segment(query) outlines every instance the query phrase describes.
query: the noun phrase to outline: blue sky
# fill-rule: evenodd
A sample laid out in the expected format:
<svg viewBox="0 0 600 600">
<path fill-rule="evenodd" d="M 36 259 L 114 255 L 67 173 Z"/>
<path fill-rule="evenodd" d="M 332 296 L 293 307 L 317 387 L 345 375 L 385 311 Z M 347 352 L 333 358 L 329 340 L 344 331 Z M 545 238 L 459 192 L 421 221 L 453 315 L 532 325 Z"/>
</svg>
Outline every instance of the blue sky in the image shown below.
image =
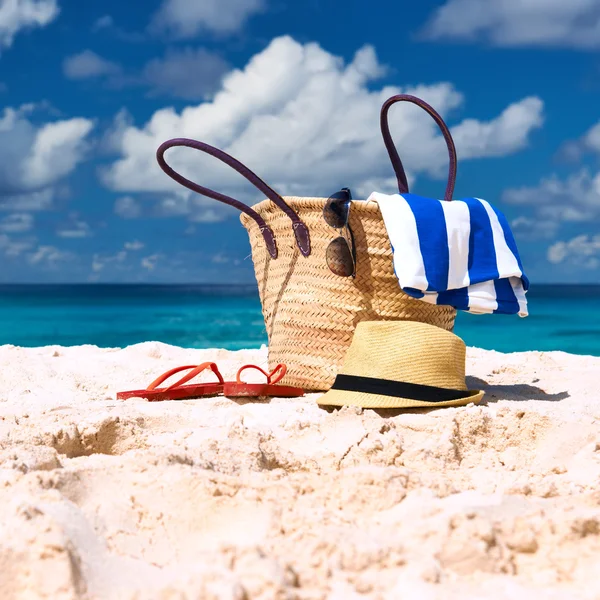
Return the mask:
<svg viewBox="0 0 600 600">
<path fill-rule="evenodd" d="M 600 0 L 504 0 L 423 0 L 419 2 L 372 2 L 323 0 L 159 0 L 89 3 L 66 0 L 0 0 L 0 282 L 251 282 L 253 278 L 247 235 L 234 211 L 178 187 L 159 170 L 154 157 L 158 144 L 171 137 L 190 137 L 216 145 L 248 165 L 282 194 L 321 196 L 348 185 L 359 199 L 374 191 L 394 193 L 394 177 L 378 128 L 378 113 L 383 100 L 394 93 L 415 93 L 431 103 L 445 118 L 455 138 L 460 163 L 455 197 L 480 196 L 504 211 L 512 225 L 525 266 L 533 282 L 600 282 Z M 447 158 L 442 138 L 427 115 L 406 104 L 392 108 L 391 130 L 412 182 L 411 192 L 437 197 L 443 196 Z M 249 203 L 260 200 L 258 192 L 207 157 L 175 150 L 170 156 L 174 165 L 189 177 Z"/>
</svg>

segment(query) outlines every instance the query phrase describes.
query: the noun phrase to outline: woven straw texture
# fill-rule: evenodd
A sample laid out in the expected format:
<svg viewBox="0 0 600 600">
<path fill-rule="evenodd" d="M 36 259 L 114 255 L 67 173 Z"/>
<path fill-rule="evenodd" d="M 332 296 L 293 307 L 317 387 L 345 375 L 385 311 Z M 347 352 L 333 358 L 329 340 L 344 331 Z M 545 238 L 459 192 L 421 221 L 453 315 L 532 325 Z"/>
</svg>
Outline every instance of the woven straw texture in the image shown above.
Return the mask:
<svg viewBox="0 0 600 600">
<path fill-rule="evenodd" d="M 268 199 L 253 207 L 273 230 L 278 248 L 278 259 L 272 259 L 267 252 L 264 240 L 256 223 L 244 214 L 241 219 L 249 234 L 255 271 L 269 343 L 269 365 L 271 369 L 283 362 L 289 367 L 283 384 L 298 386 L 308 390 L 328 390 L 332 384 L 352 339 L 357 324 L 362 321 L 399 320 L 425 322 L 447 330 L 453 329 L 456 312 L 452 307 L 431 305 L 402 293 L 393 269 L 391 246 L 379 208 L 375 203 L 353 202 L 350 213 L 350 225 L 354 235 L 357 255 L 356 278 L 340 277 L 332 273 L 327 266 L 325 257 L 327 245 L 340 234 L 325 223 L 322 214 L 326 199 L 286 197 L 286 201 L 299 215 L 310 231 L 312 251 L 309 257 L 303 257 L 298 250 L 289 218 Z"/>
<path fill-rule="evenodd" d="M 342 374 L 388 380 L 465 391 L 463 398 L 441 402 L 433 402 L 358 392 L 330 390 L 316 401 L 320 404 L 337 406 L 352 405 L 370 408 L 400 408 L 457 406 L 480 401 L 484 394 L 478 391 L 468 391 L 465 380 L 465 366 L 466 348 L 464 342 L 454 334 L 424 323 L 408 322 L 363 322 L 358 325 L 353 340 L 340 370 Z"/>
</svg>

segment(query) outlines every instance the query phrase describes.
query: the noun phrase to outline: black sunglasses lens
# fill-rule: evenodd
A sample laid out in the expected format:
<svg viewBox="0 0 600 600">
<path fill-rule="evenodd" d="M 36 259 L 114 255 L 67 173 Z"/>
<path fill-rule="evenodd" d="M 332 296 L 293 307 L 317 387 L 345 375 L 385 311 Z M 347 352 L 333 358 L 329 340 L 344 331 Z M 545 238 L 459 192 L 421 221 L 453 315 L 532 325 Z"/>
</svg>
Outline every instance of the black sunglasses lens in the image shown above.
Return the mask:
<svg viewBox="0 0 600 600">
<path fill-rule="evenodd" d="M 329 226 L 338 229 L 345 227 L 348 221 L 349 212 L 351 200 L 351 194 L 349 188 L 343 188 L 343 189 L 329 197 L 323 210 L 324 219 Z"/>
<path fill-rule="evenodd" d="M 340 236 L 332 241 L 329 245 L 326 252 L 326 261 L 329 269 L 335 274 L 342 277 L 349 277 L 354 275 L 355 267 L 351 250 L 346 239 Z"/>
</svg>

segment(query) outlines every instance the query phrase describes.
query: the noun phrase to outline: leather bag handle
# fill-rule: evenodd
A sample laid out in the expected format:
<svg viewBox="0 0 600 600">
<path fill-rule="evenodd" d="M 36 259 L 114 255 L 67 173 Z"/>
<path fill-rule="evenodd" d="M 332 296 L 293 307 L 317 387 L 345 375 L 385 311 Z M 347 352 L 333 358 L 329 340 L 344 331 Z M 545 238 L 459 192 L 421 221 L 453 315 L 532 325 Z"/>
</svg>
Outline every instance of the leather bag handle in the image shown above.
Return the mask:
<svg viewBox="0 0 600 600">
<path fill-rule="evenodd" d="M 273 202 L 290 218 L 297 245 L 303 256 L 309 256 L 311 251 L 310 235 L 307 227 L 294 210 L 276 192 L 254 173 L 239 161 L 226 153 L 214 147 L 199 141 L 185 138 L 177 138 L 166 141 L 160 145 L 156 153 L 158 164 L 167 175 L 185 187 L 197 193 L 211 198 L 231 206 L 250 216 L 258 225 L 263 236 L 269 253 L 274 260 L 278 254 L 275 238 L 272 230 L 258 213 L 240 201 L 200 185 L 184 177 L 167 164 L 164 155 L 167 150 L 174 147 L 188 147 L 209 154 L 232 168 L 243 176 Z"/>
<path fill-rule="evenodd" d="M 436 122 L 442 132 L 448 148 L 450 163 L 449 168 L 448 181 L 445 193 L 444 200 L 448 201 L 452 200 L 456 178 L 457 170 L 457 157 L 455 145 L 449 130 L 442 118 L 431 106 L 421 99 L 411 95 L 402 94 L 393 96 L 384 102 L 381 110 L 380 121 L 381 129 L 384 141 L 397 178 L 399 191 L 401 193 L 409 193 L 409 188 L 405 172 L 401 161 L 391 136 L 388 121 L 388 113 L 391 106 L 397 102 L 403 101 L 412 103 L 424 109 Z"/>
</svg>

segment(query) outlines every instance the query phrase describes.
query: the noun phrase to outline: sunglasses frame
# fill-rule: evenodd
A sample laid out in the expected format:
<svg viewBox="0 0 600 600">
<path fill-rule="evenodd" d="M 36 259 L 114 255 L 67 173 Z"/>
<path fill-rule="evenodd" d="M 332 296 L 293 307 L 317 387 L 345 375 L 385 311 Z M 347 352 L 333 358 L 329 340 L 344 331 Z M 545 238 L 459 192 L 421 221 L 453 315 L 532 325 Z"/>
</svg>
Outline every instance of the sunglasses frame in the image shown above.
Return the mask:
<svg viewBox="0 0 600 600">
<path fill-rule="evenodd" d="M 352 200 L 352 195 L 349 188 L 344 188 L 329 197 L 323 209 L 323 217 L 328 226 L 343 233 L 329 243 L 326 253 L 326 257 L 327 265 L 331 272 L 340 277 L 356 277 L 356 250 L 353 232 L 350 226 L 349 221 L 350 212 Z M 329 258 L 330 250 L 333 246 L 340 239 L 344 240 L 352 262 L 352 272 L 348 275 L 338 272 L 332 268 Z M 336 201 L 347 206 L 345 217 L 341 226 L 334 225 L 328 217 L 328 210 L 332 205 Z M 345 194 L 348 198 L 335 198 L 336 194 Z M 341 211 L 333 211 L 338 217 Z M 344 236 L 343 232 L 347 232 L 348 237 Z"/>
</svg>

